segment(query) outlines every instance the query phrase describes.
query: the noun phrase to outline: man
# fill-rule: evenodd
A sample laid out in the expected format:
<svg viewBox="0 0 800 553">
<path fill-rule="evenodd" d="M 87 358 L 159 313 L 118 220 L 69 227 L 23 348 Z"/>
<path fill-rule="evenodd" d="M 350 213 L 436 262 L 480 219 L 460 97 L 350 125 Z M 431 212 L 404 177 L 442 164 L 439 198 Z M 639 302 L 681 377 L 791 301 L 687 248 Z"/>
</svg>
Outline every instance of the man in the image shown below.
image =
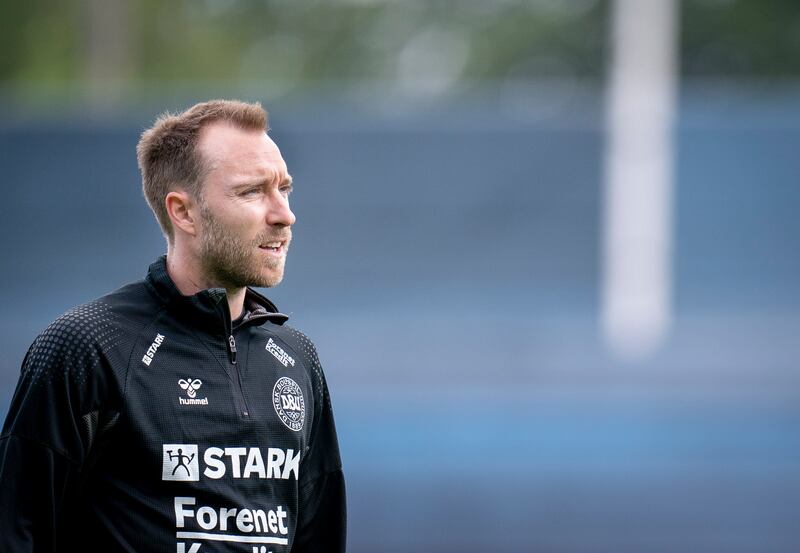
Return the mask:
<svg viewBox="0 0 800 553">
<path fill-rule="evenodd" d="M 123 551 L 232 552 L 345 551 L 345 491 L 337 440 L 326 382 L 313 344 L 303 334 L 284 324 L 288 317 L 249 286 L 272 287 L 281 281 L 295 217 L 288 206 L 292 180 L 279 150 L 267 134 L 267 117 L 260 105 L 229 101 L 201 102 L 179 115 L 164 115 L 142 136 L 137 149 L 145 196 L 167 238 L 167 254 L 151 265 L 145 279 L 63 314 L 36 339 L 24 359 L 21 377 L 0 437 L 0 552 L 49 551 Z"/>
</svg>

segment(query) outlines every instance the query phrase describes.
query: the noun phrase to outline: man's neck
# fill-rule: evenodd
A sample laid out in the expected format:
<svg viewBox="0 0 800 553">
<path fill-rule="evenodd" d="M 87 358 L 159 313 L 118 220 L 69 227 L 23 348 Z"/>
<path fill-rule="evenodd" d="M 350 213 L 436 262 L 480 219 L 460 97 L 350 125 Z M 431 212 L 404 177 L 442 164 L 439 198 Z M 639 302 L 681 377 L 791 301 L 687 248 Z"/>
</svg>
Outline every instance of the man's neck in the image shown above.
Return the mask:
<svg viewBox="0 0 800 553">
<path fill-rule="evenodd" d="M 177 249 L 170 247 L 167 254 L 167 272 L 182 295 L 190 296 L 206 289 L 218 287 L 225 288 L 231 319 L 236 320 L 243 312 L 246 287 L 230 288 L 209 281 L 203 272 L 198 261 L 189 255 L 182 253 Z"/>
</svg>

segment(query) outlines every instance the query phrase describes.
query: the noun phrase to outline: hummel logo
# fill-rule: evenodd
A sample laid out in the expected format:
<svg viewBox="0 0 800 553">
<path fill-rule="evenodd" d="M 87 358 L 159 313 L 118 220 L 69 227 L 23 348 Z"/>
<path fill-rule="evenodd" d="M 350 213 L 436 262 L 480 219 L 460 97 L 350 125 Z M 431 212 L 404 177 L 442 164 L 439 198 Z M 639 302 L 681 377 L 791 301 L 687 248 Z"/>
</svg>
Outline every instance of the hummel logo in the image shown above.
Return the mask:
<svg viewBox="0 0 800 553">
<path fill-rule="evenodd" d="M 208 398 L 196 398 L 197 392 L 196 392 L 202 385 L 202 381 L 199 379 L 192 379 L 188 378 L 186 379 L 180 379 L 178 383 L 181 389 L 185 390 L 190 399 L 186 399 L 182 397 L 179 397 L 179 403 L 182 405 L 208 405 Z"/>
<path fill-rule="evenodd" d="M 181 388 L 187 391 L 187 395 L 191 398 L 194 398 L 196 395 L 196 390 L 202 386 L 202 381 L 198 379 L 191 380 L 187 379 L 182 379 L 177 382 Z"/>
</svg>

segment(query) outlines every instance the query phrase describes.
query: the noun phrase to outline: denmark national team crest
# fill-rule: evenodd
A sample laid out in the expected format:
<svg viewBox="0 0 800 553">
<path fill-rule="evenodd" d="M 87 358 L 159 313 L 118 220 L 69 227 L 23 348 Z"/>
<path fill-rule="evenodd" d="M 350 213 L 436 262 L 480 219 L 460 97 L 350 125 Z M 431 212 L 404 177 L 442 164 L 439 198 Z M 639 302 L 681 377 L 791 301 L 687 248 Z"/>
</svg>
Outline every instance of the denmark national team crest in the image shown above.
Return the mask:
<svg viewBox="0 0 800 553">
<path fill-rule="evenodd" d="M 275 410 L 282 422 L 290 429 L 294 431 L 299 431 L 303 428 L 305 417 L 305 406 L 302 391 L 298 384 L 290 378 L 286 377 L 281 377 L 276 383 L 273 389 L 272 397 Z"/>
</svg>

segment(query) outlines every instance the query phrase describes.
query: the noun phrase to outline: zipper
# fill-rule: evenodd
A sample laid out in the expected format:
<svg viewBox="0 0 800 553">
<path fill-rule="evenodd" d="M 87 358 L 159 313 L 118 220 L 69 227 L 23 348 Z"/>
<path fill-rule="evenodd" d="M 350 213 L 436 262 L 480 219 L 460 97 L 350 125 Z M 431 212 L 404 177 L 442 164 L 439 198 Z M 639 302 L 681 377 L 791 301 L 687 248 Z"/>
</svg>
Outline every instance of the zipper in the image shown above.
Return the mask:
<svg viewBox="0 0 800 553">
<path fill-rule="evenodd" d="M 227 335 L 226 346 L 229 361 L 231 366 L 230 369 L 233 373 L 233 382 L 236 389 L 236 401 L 237 409 L 242 418 L 249 419 L 249 408 L 243 392 L 242 378 L 237 361 L 237 350 L 236 343 L 231 326 L 231 320 L 229 307 L 226 299 L 221 302 L 224 328 Z"/>
<path fill-rule="evenodd" d="M 239 401 L 238 409 L 243 418 L 249 418 L 249 409 L 245 396 L 244 398 L 241 372 L 237 363 L 237 352 L 235 339 L 232 333 L 228 338 L 228 352 L 231 369 L 234 374 L 234 382 Z"/>
<path fill-rule="evenodd" d="M 236 365 L 237 361 L 237 355 L 236 344 L 234 336 L 231 334 L 228 339 L 228 347 L 229 359 L 231 364 Z"/>
</svg>

